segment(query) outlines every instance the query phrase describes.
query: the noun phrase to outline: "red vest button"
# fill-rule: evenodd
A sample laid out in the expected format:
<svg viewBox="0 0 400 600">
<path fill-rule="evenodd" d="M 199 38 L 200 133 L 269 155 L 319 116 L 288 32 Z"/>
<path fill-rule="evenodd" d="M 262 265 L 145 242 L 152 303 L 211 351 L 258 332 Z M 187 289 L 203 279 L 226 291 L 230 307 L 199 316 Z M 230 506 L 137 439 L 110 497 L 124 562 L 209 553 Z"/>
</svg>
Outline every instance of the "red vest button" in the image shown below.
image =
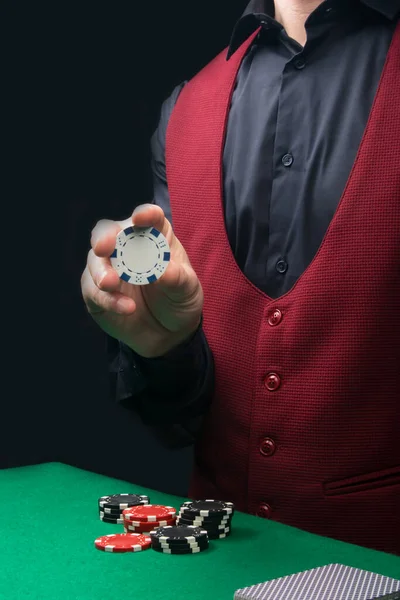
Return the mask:
<svg viewBox="0 0 400 600">
<path fill-rule="evenodd" d="M 269 519 L 271 515 L 272 510 L 270 506 L 268 504 L 264 503 L 261 503 L 257 511 L 257 516 L 267 519 Z"/>
<path fill-rule="evenodd" d="M 260 446 L 260 453 L 263 455 L 268 457 L 273 455 L 275 453 L 276 449 L 276 445 L 274 441 L 270 438 L 264 438 L 261 443 Z"/>
<path fill-rule="evenodd" d="M 280 377 L 275 373 L 270 373 L 265 377 L 264 381 L 264 384 L 266 388 L 270 391 L 274 391 L 280 387 L 281 381 Z"/>
<path fill-rule="evenodd" d="M 278 309 L 274 309 L 272 313 L 269 316 L 267 321 L 270 326 L 275 326 L 279 324 L 282 319 L 282 314 L 280 310 Z"/>
</svg>

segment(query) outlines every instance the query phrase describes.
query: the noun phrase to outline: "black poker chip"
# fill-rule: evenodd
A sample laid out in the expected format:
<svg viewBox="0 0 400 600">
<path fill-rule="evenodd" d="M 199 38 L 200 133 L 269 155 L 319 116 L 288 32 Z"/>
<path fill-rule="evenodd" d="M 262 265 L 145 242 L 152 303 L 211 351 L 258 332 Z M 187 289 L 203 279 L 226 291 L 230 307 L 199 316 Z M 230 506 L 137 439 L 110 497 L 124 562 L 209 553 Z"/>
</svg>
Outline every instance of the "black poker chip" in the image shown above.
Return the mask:
<svg viewBox="0 0 400 600">
<path fill-rule="evenodd" d="M 194 540 L 185 538 L 175 539 L 170 539 L 167 541 L 160 538 L 152 537 L 152 542 L 156 545 L 163 545 L 176 546 L 199 545 L 204 545 L 208 544 L 208 535 Z"/>
<path fill-rule="evenodd" d="M 208 535 L 209 540 L 214 540 L 223 539 L 230 536 L 231 534 L 231 530 L 228 528 L 224 529 L 226 530 L 222 530 L 219 532 L 209 532 Z"/>
<path fill-rule="evenodd" d="M 177 525 L 173 526 L 168 526 L 160 527 L 150 532 L 151 539 L 161 542 L 172 542 L 183 541 L 191 542 L 208 539 L 207 531 L 199 527 L 191 526 L 184 526 Z"/>
<path fill-rule="evenodd" d="M 208 516 L 199 514 L 194 511 L 187 510 L 183 508 L 179 508 L 178 515 L 186 517 L 193 518 L 200 520 L 212 521 L 222 519 L 232 519 L 234 513 L 222 513 L 224 512 L 216 513 L 212 513 Z"/>
<path fill-rule="evenodd" d="M 214 527 L 204 527 L 202 526 L 207 533 L 207 534 L 214 533 L 222 532 L 228 529 L 229 530 L 231 529 L 231 525 L 229 524 L 225 524 L 227 525 L 221 525 Z M 177 522 L 177 525 L 184 525 L 180 522 L 181 521 Z"/>
<path fill-rule="evenodd" d="M 197 515 L 203 517 L 219 516 L 224 514 L 231 515 L 234 513 L 234 504 L 231 502 L 222 502 L 224 501 L 205 499 L 207 500 L 195 500 L 182 503 L 180 507 L 180 512 L 187 512 L 193 515 Z"/>
<path fill-rule="evenodd" d="M 104 516 L 104 517 L 100 515 L 100 520 L 107 523 L 115 524 L 119 524 L 123 525 L 124 521 L 123 518 L 111 518 Z"/>
<path fill-rule="evenodd" d="M 210 544 L 208 539 L 204 541 L 192 542 L 189 543 L 180 541 L 178 542 L 160 542 L 152 539 L 152 546 L 156 548 L 168 548 L 175 549 L 191 547 L 195 548 L 197 547 L 202 548 L 206 548 Z"/>
<path fill-rule="evenodd" d="M 208 532 L 212 531 L 213 532 L 217 532 L 227 528 L 231 528 L 231 524 L 219 524 L 221 525 L 211 526 L 206 526 L 202 525 L 201 527 Z M 177 520 L 176 524 L 182 526 L 192 525 L 190 523 L 186 523 L 181 521 L 182 520 Z"/>
<path fill-rule="evenodd" d="M 123 514 L 121 513 L 116 514 L 112 513 L 113 514 L 105 513 L 101 512 L 103 511 L 99 511 L 99 515 L 100 519 L 104 518 L 116 520 L 120 520 L 123 519 Z"/>
<path fill-rule="evenodd" d="M 224 519 L 233 518 L 233 513 L 226 513 L 222 512 L 218 513 L 216 512 L 209 515 L 204 515 L 197 513 L 194 511 L 187 510 L 181 507 L 178 512 L 179 515 L 187 517 L 194 518 L 201 520 L 207 520 L 211 521 L 226 518 Z"/>
<path fill-rule="evenodd" d="M 186 546 L 188 547 L 168 548 L 162 548 L 156 547 L 152 545 L 152 549 L 159 553 L 180 555 L 200 553 L 207 550 L 208 546 L 204 547 L 194 547 Z"/>
<path fill-rule="evenodd" d="M 118 516 L 123 514 L 123 510 L 125 510 L 126 509 L 113 508 L 103 507 L 99 507 L 99 512 L 113 516 L 118 515 Z"/>
<path fill-rule="evenodd" d="M 222 528 L 224 529 L 209 530 L 207 531 L 208 539 L 212 539 L 213 536 L 218 536 L 224 533 L 230 532 L 232 530 L 229 528 Z"/>
<path fill-rule="evenodd" d="M 150 503 L 150 499 L 148 496 L 135 494 L 123 493 L 125 494 L 116 494 L 107 496 L 103 496 L 99 498 L 98 503 L 100 510 L 106 507 L 114 510 L 118 509 L 122 511 L 124 509 L 133 506 Z"/>
<path fill-rule="evenodd" d="M 210 519 L 204 520 L 194 517 L 187 516 L 179 514 L 176 519 L 180 521 L 184 524 L 191 524 L 196 526 L 203 527 L 206 529 L 209 527 L 215 527 L 226 524 L 231 524 L 232 519 L 219 518 L 217 519 Z"/>
<path fill-rule="evenodd" d="M 177 519 L 178 519 L 180 523 L 188 525 L 190 524 L 203 527 L 206 529 L 209 527 L 216 527 L 220 525 L 230 524 L 233 519 L 208 519 L 200 520 L 195 517 L 189 517 L 178 515 Z"/>
<path fill-rule="evenodd" d="M 114 523 L 123 524 L 123 516 L 121 515 L 111 515 L 100 513 L 99 514 L 99 519 L 106 522 L 110 522 Z"/>
<path fill-rule="evenodd" d="M 116 513 L 116 512 L 111 513 L 107 513 L 101 510 L 99 510 L 99 515 L 100 517 L 113 518 L 123 518 L 123 513 L 121 512 Z"/>
</svg>

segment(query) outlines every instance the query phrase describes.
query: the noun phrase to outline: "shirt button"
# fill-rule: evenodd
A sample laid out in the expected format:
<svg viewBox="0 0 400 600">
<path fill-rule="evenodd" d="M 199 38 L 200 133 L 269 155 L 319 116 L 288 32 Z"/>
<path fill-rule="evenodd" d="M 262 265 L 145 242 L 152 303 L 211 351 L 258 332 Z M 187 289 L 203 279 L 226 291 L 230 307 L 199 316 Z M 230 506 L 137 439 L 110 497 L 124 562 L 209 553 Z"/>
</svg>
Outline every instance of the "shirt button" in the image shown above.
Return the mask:
<svg viewBox="0 0 400 600">
<path fill-rule="evenodd" d="M 276 270 L 280 273 L 282 274 L 286 272 L 288 268 L 288 264 L 287 263 L 285 260 L 281 259 L 276 264 Z"/>
<path fill-rule="evenodd" d="M 282 314 L 280 310 L 278 309 L 274 309 L 272 313 L 269 316 L 267 321 L 270 326 L 275 326 L 279 324 L 282 319 Z"/>
<path fill-rule="evenodd" d="M 261 503 L 257 511 L 257 516 L 267 519 L 269 519 L 271 515 L 272 511 L 271 506 L 265 503 Z"/>
<path fill-rule="evenodd" d="M 264 384 L 266 388 L 270 391 L 274 391 L 279 388 L 281 384 L 281 380 L 279 376 L 275 373 L 270 373 L 265 377 L 264 382 Z"/>
<path fill-rule="evenodd" d="M 302 58 L 297 58 L 293 63 L 295 67 L 295 68 L 300 70 L 304 68 L 306 64 L 305 60 Z"/>
<path fill-rule="evenodd" d="M 270 438 L 264 438 L 261 443 L 260 446 L 260 453 L 265 456 L 269 457 L 273 455 L 275 453 L 276 449 L 276 445 L 274 441 Z"/>
<path fill-rule="evenodd" d="M 293 161 L 294 160 L 292 155 L 290 154 L 285 154 L 282 158 L 282 162 L 285 167 L 288 167 L 292 165 Z"/>
</svg>

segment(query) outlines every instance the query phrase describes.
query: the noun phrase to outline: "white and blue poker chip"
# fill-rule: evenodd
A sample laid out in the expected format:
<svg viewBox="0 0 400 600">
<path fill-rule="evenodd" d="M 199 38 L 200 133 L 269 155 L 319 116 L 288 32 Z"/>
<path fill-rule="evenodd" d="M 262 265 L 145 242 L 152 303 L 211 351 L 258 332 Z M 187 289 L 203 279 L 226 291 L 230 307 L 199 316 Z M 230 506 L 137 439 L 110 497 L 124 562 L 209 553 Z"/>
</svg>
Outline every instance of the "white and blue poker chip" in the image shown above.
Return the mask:
<svg viewBox="0 0 400 600">
<path fill-rule="evenodd" d="M 135 285 L 146 285 L 158 280 L 164 273 L 170 261 L 170 250 L 169 245 L 164 235 L 159 231 L 153 227 L 139 227 L 131 226 L 119 232 L 116 239 L 116 246 L 114 251 L 110 257 L 111 264 L 123 281 Z"/>
</svg>

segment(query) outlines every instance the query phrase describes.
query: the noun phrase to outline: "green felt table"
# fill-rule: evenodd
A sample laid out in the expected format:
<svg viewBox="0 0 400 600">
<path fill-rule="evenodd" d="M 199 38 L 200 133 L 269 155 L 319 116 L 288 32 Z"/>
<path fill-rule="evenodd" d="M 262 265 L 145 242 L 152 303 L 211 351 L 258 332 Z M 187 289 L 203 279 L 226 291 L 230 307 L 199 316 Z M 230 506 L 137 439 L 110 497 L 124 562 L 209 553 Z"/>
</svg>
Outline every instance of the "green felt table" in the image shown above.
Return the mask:
<svg viewBox="0 0 400 600">
<path fill-rule="evenodd" d="M 103 523 L 99 519 L 97 504 L 100 496 L 114 493 L 139 492 L 149 495 L 152 503 L 172 505 L 177 508 L 186 498 L 176 497 L 58 463 L 49 463 L 0 471 L 0 523 L 1 539 L 0 598 L 10 600 L 96 600 L 112 598 L 143 600 L 232 600 L 236 589 L 330 563 L 339 563 L 361 568 L 396 578 L 400 577 L 400 557 L 366 549 L 304 532 L 275 522 L 236 512 L 230 538 L 211 542 L 208 551 L 192 555 L 165 555 L 149 550 L 136 553 L 114 554 L 98 551 L 94 546 L 94 538 L 108 533 L 123 532 L 123 526 Z"/>
</svg>

